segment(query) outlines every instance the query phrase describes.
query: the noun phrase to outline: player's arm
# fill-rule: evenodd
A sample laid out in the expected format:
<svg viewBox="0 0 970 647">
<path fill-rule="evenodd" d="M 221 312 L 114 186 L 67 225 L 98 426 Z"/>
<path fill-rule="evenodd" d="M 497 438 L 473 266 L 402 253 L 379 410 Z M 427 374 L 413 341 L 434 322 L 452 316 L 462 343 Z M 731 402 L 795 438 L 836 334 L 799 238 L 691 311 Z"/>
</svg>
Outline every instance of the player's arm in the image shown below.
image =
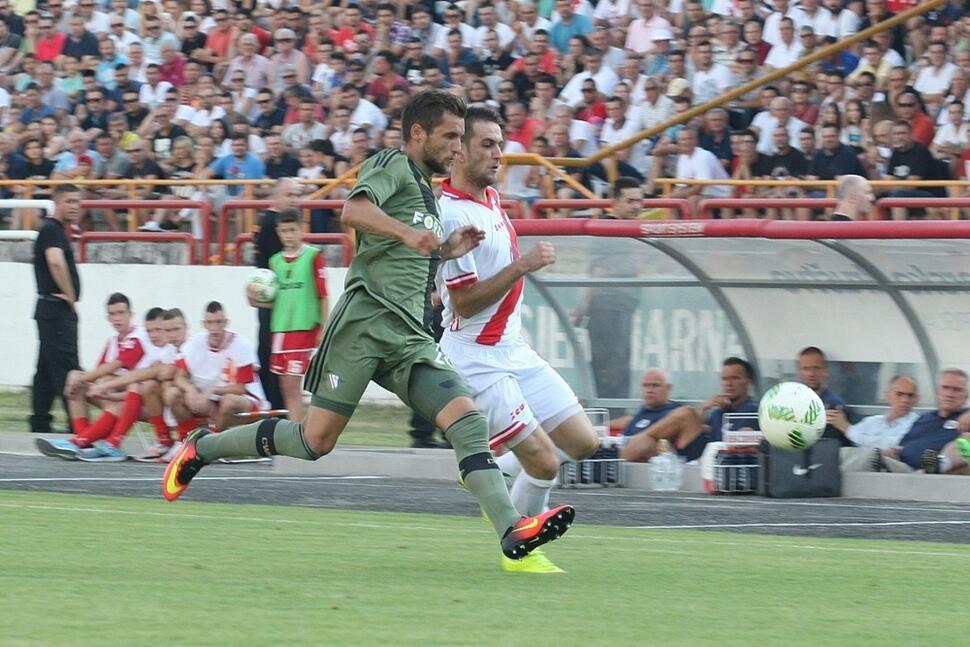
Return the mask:
<svg viewBox="0 0 970 647">
<path fill-rule="evenodd" d="M 255 285 L 246 285 L 246 296 L 249 304 L 254 308 L 272 309 L 275 299 L 267 301 L 263 301 L 258 298 L 259 296 Z"/>
<path fill-rule="evenodd" d="M 525 275 L 555 262 L 555 249 L 550 242 L 540 242 L 527 253 L 515 260 L 494 276 L 462 287 L 448 288 L 454 310 L 462 318 L 470 318 L 500 301 L 509 291 L 515 283 Z"/>
<path fill-rule="evenodd" d="M 439 249 L 441 242 L 432 231 L 413 229 L 410 225 L 387 214 L 380 206 L 405 187 L 416 182 L 408 167 L 406 156 L 398 152 L 393 158 L 382 160 L 376 157 L 366 162 L 355 185 L 345 203 L 341 215 L 341 223 L 360 232 L 397 240 L 426 257 Z"/>
<path fill-rule="evenodd" d="M 63 249 L 59 247 L 48 247 L 44 253 L 51 275 L 59 289 L 59 293 L 53 295 L 62 299 L 72 306 L 76 301 L 77 296 L 74 291 L 66 260 Z"/>
<path fill-rule="evenodd" d="M 103 394 L 114 391 L 119 391 L 131 384 L 158 378 L 160 364 L 151 366 L 131 371 L 119 376 L 115 376 L 107 380 L 99 381 L 89 392 L 90 395 L 96 395 Z"/>
<path fill-rule="evenodd" d="M 78 377 L 80 382 L 89 384 L 109 375 L 124 367 L 124 363 L 118 359 L 102 364 L 90 371 L 85 372 Z"/>
<path fill-rule="evenodd" d="M 432 231 L 418 231 L 388 215 L 364 194 L 358 194 L 347 200 L 341 214 L 341 223 L 358 231 L 397 240 L 427 257 L 440 247 L 440 241 Z"/>
<path fill-rule="evenodd" d="M 244 395 L 246 392 L 246 385 L 257 380 L 255 364 L 247 364 L 237 368 L 233 383 L 209 387 L 202 392 L 208 395 Z"/>
</svg>

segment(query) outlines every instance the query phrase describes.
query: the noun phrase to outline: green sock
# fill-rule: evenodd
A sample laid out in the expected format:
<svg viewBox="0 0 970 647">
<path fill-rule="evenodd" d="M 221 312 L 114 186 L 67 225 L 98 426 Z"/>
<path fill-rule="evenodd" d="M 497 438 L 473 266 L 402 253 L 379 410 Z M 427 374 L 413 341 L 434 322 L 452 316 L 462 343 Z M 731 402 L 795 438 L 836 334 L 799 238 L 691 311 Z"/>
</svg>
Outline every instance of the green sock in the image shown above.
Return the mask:
<svg viewBox="0 0 970 647">
<path fill-rule="evenodd" d="M 504 536 L 505 532 L 522 517 L 513 505 L 503 477 L 492 458 L 488 446 L 488 427 L 485 418 L 478 412 L 471 412 L 460 418 L 446 430 L 445 435 L 454 448 L 465 487 L 474 496 L 500 538 Z"/>
<path fill-rule="evenodd" d="M 302 424 L 278 418 L 270 418 L 215 433 L 206 435 L 197 442 L 198 455 L 207 463 L 223 457 L 262 456 L 282 455 L 307 460 L 315 460 L 320 457 L 311 450 L 305 441 Z"/>
</svg>

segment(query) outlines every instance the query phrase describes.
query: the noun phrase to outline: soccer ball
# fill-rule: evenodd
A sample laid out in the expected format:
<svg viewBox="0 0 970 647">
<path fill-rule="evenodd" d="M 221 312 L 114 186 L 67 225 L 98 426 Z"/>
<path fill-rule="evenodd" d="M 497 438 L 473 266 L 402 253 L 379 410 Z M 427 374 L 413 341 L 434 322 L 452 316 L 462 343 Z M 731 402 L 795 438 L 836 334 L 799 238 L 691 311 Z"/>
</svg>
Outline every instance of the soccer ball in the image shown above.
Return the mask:
<svg viewBox="0 0 970 647">
<path fill-rule="evenodd" d="M 248 277 L 247 282 L 247 286 L 253 286 L 258 294 L 258 301 L 267 302 L 273 301 L 278 290 L 278 285 L 275 273 L 269 269 L 261 268 L 253 271 Z"/>
<path fill-rule="evenodd" d="M 824 405 L 816 392 L 804 384 L 793 382 L 784 382 L 774 386 L 765 393 L 760 402 L 758 410 L 758 419 L 760 428 L 768 442 L 778 448 L 789 450 L 799 450 L 808 448 L 815 444 L 824 432 L 826 425 L 826 417 Z"/>
</svg>

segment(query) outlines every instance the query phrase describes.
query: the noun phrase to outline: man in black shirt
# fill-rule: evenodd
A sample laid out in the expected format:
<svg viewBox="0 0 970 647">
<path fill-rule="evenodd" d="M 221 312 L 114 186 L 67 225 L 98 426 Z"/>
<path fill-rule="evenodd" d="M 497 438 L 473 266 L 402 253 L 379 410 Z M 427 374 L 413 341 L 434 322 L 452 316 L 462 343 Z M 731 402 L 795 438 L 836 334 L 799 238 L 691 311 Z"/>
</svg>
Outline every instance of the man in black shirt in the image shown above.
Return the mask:
<svg viewBox="0 0 970 647">
<path fill-rule="evenodd" d="M 913 139 L 911 122 L 899 119 L 892 125 L 893 151 L 887 166 L 887 180 L 931 180 L 938 179 L 935 160 L 927 147 Z M 917 189 L 896 189 L 889 192 L 889 197 L 912 198 L 929 198 L 934 196 L 928 191 Z M 921 218 L 926 216 L 923 208 L 910 209 L 893 207 L 892 212 L 893 220 L 901 220 L 910 217 Z"/>
<path fill-rule="evenodd" d="M 63 396 L 68 371 L 79 369 L 77 332 L 78 321 L 75 305 L 80 295 L 80 281 L 67 231 L 81 216 L 81 191 L 73 184 L 63 184 L 54 189 L 55 211 L 51 217 L 44 219 L 34 245 L 34 269 L 38 297 L 34 317 L 37 323 L 39 338 L 38 360 L 32 388 L 32 414 L 29 420 L 30 430 L 35 433 L 50 433 L 52 418 L 50 410 L 55 398 L 60 396 L 67 412 L 67 403 Z"/>
<path fill-rule="evenodd" d="M 296 177 L 300 168 L 300 163 L 298 159 L 286 151 L 280 135 L 277 132 L 263 136 L 267 151 L 265 161 L 266 169 L 265 174 L 267 178 L 276 179 L 287 177 Z"/>
<path fill-rule="evenodd" d="M 254 127 L 260 131 L 264 136 L 268 133 L 276 131 L 281 131 L 286 113 L 284 109 L 280 108 L 274 99 L 274 95 L 271 90 L 264 88 L 259 91 L 256 98 L 257 107 L 260 112 L 253 123 Z"/>
<path fill-rule="evenodd" d="M 821 130 L 821 149 L 816 152 L 810 171 L 810 175 L 817 179 L 830 180 L 845 174 L 853 174 L 868 177 L 854 149 L 841 143 L 839 139 L 840 127 L 834 124 L 825 124 Z"/>
<path fill-rule="evenodd" d="M 273 202 L 270 208 L 264 211 L 259 220 L 254 237 L 255 254 L 254 261 L 257 268 L 268 268 L 269 259 L 283 248 L 276 229 L 276 215 L 287 209 L 297 208 L 297 203 L 301 195 L 300 186 L 294 179 L 285 178 L 277 181 L 271 198 Z M 270 370 L 271 336 L 270 318 L 272 310 L 265 308 L 257 308 L 259 323 L 258 346 L 258 355 L 260 366 L 260 380 L 272 409 L 285 408 L 279 388 L 278 376 Z"/>
</svg>

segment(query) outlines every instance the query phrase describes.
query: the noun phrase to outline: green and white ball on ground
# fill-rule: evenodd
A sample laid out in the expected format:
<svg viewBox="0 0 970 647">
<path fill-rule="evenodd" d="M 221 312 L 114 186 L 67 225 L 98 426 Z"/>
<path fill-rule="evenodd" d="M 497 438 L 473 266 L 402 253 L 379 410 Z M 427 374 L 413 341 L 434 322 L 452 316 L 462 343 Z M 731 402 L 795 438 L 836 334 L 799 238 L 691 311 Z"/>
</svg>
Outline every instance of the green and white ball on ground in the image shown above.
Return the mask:
<svg viewBox="0 0 970 647">
<path fill-rule="evenodd" d="M 255 288 L 259 301 L 266 302 L 274 301 L 278 289 L 278 285 L 276 275 L 272 270 L 264 268 L 259 268 L 250 273 L 247 280 L 247 286 L 251 286 Z"/>
<path fill-rule="evenodd" d="M 816 443 L 822 435 L 826 426 L 826 415 L 824 405 L 816 392 L 804 384 L 793 382 L 783 382 L 769 389 L 761 399 L 758 411 L 758 419 L 760 428 L 768 442 L 775 447 L 788 450 L 800 450 L 810 447 Z"/>
</svg>

